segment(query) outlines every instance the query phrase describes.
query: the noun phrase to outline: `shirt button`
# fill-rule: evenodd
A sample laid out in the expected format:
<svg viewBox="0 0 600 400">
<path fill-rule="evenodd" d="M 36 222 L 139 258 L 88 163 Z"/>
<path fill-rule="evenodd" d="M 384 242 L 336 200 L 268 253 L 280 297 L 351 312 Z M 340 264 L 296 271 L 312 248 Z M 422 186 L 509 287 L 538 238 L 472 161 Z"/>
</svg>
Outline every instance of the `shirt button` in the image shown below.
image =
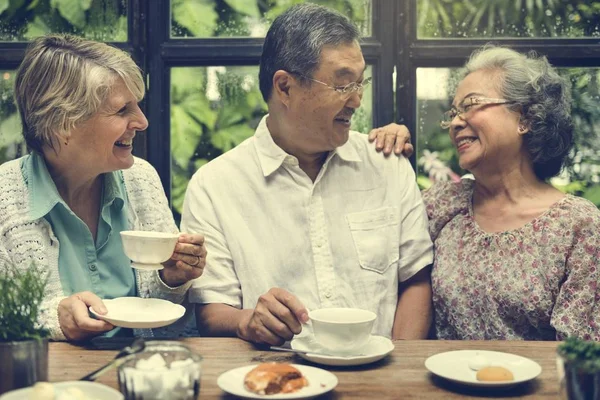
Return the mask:
<svg viewBox="0 0 600 400">
<path fill-rule="evenodd" d="M 330 297 L 331 299 L 332 293 L 329 291 L 328 291 L 325 293 L 325 297 L 329 299 Z"/>
<path fill-rule="evenodd" d="M 95 264 L 91 264 L 90 263 L 89 268 L 92 271 L 96 271 L 97 269 L 96 265 Z"/>
<path fill-rule="evenodd" d="M 322 242 L 319 242 L 316 244 L 317 248 L 321 248 L 323 246 Z"/>
</svg>

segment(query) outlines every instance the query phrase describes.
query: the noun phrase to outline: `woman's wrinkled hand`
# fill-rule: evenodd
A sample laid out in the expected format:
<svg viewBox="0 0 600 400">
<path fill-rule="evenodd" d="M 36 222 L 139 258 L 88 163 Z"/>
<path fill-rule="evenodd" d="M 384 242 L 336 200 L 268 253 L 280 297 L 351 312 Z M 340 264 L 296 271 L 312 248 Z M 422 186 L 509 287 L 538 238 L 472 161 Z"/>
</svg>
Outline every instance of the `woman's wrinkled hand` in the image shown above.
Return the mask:
<svg viewBox="0 0 600 400">
<path fill-rule="evenodd" d="M 180 235 L 173 254 L 169 260 L 163 263 L 164 269 L 160 271 L 161 279 L 168 285 L 172 287 L 179 286 L 202 275 L 206 262 L 206 258 L 207 252 L 204 245 L 204 236 L 200 234 L 195 234 L 181 233 Z"/>
<path fill-rule="evenodd" d="M 98 314 L 106 314 L 107 310 L 102 301 L 98 296 L 93 293 L 87 291 L 74 294 L 62 300 L 58 306 L 58 316 L 60 327 L 68 341 L 81 341 L 100 334 L 104 332 L 112 330 L 114 326 L 106 321 L 94 319 L 90 317 L 88 308 L 91 306 Z"/>
<path fill-rule="evenodd" d="M 411 142 L 411 134 L 406 126 L 393 123 L 371 130 L 368 136 L 369 141 L 371 142 L 375 141 L 375 147 L 378 152 L 383 150 L 384 155 L 389 155 L 393 150 L 396 155 L 402 154 L 407 157 L 409 157 L 414 153 L 414 148 Z"/>
</svg>

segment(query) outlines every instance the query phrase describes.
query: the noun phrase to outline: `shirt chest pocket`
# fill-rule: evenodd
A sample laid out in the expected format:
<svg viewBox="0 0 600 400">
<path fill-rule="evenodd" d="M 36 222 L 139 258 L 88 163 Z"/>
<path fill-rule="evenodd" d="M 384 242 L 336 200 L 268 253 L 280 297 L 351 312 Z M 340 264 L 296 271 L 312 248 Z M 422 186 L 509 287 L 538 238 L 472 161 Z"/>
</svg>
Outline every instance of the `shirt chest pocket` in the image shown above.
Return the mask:
<svg viewBox="0 0 600 400">
<path fill-rule="evenodd" d="M 399 256 L 400 219 L 398 208 L 394 207 L 387 207 L 374 210 L 369 210 L 345 215 L 349 226 L 360 265 L 364 269 L 374 271 L 379 273 L 383 273 L 393 264 L 398 262 Z"/>
</svg>

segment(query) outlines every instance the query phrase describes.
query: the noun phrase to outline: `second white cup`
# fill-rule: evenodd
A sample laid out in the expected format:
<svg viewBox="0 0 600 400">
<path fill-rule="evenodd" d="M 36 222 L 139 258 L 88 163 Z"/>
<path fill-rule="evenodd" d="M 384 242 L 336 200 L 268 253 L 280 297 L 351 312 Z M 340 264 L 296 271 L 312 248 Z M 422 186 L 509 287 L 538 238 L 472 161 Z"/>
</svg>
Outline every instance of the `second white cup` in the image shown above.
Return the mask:
<svg viewBox="0 0 600 400">
<path fill-rule="evenodd" d="M 350 354 L 356 351 L 368 342 L 377 315 L 370 311 L 354 308 L 325 308 L 309 311 L 309 317 L 311 321 L 315 338 L 323 347 L 333 352 L 341 354 Z"/>
</svg>

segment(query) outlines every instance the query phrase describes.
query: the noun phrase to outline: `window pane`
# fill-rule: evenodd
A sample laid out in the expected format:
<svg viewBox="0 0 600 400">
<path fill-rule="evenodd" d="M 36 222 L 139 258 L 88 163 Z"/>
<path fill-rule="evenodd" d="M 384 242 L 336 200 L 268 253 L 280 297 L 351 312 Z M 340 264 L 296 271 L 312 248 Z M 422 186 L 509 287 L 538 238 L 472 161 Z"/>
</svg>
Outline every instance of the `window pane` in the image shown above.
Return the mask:
<svg viewBox="0 0 600 400">
<path fill-rule="evenodd" d="M 291 6 L 305 1 L 245 0 L 171 0 L 171 7 L 172 21 L 171 36 L 180 38 L 207 37 L 264 37 L 273 20 Z M 371 30 L 372 0 L 315 0 L 310 2 L 323 5 L 337 10 L 350 17 L 357 25 L 364 36 L 371 36 Z"/>
<path fill-rule="evenodd" d="M 19 157 L 26 153 L 26 147 L 22 136 L 20 119 L 17 112 L 13 97 L 13 90 L 15 71 L 5 70 L 0 70 L 0 164 Z"/>
<path fill-rule="evenodd" d="M 49 33 L 71 33 L 94 40 L 123 42 L 127 40 L 127 0 L 50 0 L 28 1 L 0 1 L 0 41 L 26 41 L 32 38 Z"/>
<path fill-rule="evenodd" d="M 171 142 L 172 206 L 177 217 L 181 211 L 186 187 L 193 173 L 202 165 L 236 146 L 252 135 L 260 120 L 267 112 L 267 107 L 262 98 L 258 84 L 258 66 L 219 67 L 184 67 L 171 69 Z M 362 106 L 354 115 L 352 121 L 352 129 L 367 133 L 372 127 L 372 85 L 364 91 Z M 368 67 L 365 76 L 370 76 L 372 67 Z"/>
<path fill-rule="evenodd" d="M 559 68 L 561 75 L 568 77 L 572 83 L 573 108 L 572 114 L 575 125 L 575 147 L 568 160 L 567 166 L 561 175 L 552 179 L 551 183 L 562 191 L 585 197 L 600 207 L 600 136 L 597 132 L 600 125 L 600 109 L 596 106 L 600 100 L 600 68 Z M 450 171 L 462 176 L 468 172 L 460 169 L 455 149 L 450 139 L 447 131 L 438 126 L 442 113 L 450 108 L 452 92 L 450 88 L 454 87 L 458 70 L 442 68 L 418 68 L 417 73 L 417 96 L 418 180 L 421 187 L 429 187 L 435 180 L 448 179 Z"/>
<path fill-rule="evenodd" d="M 417 17 L 418 37 L 422 39 L 449 38 L 535 37 L 600 37 L 600 2 L 584 0 L 557 1 L 553 0 L 463 0 L 448 1 L 441 0 L 417 0 Z"/>
</svg>

